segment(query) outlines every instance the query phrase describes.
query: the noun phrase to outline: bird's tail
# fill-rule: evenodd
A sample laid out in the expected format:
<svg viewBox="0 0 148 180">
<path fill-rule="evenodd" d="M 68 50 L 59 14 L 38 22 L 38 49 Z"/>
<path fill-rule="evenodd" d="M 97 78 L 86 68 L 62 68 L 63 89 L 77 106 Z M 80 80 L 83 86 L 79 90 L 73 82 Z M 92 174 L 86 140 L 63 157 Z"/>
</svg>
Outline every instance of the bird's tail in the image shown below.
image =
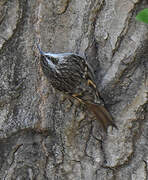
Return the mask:
<svg viewBox="0 0 148 180">
<path fill-rule="evenodd" d="M 101 124 L 106 132 L 107 132 L 108 125 L 109 127 L 110 125 L 116 128 L 117 130 L 117 126 L 113 123 L 112 118 L 110 114 L 106 109 L 104 106 L 100 105 L 98 105 L 90 103 L 86 103 L 88 110 L 89 110 L 95 114 L 96 118 Z"/>
</svg>

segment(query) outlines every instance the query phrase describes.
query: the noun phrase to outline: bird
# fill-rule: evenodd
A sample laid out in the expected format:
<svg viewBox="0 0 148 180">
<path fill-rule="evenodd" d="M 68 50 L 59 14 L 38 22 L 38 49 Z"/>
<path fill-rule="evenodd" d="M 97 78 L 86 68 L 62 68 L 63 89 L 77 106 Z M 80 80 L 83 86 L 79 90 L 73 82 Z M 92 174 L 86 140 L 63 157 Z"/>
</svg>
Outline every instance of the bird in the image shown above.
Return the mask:
<svg viewBox="0 0 148 180">
<path fill-rule="evenodd" d="M 111 126 L 117 128 L 117 127 L 114 122 L 113 123 L 112 117 L 105 107 L 103 102 L 102 101 L 98 90 L 95 81 L 95 76 L 92 68 L 85 58 L 81 57 L 81 56 L 74 53 L 54 53 L 46 52 L 42 51 L 39 45 L 37 43 L 37 47 L 39 51 L 41 58 L 40 57 L 40 62 L 43 72 L 49 81 L 52 86 L 56 89 L 70 96 L 79 101 L 79 102 L 87 107 L 88 111 L 93 113 L 102 126 L 105 132 L 107 132 L 108 126 Z"/>
</svg>

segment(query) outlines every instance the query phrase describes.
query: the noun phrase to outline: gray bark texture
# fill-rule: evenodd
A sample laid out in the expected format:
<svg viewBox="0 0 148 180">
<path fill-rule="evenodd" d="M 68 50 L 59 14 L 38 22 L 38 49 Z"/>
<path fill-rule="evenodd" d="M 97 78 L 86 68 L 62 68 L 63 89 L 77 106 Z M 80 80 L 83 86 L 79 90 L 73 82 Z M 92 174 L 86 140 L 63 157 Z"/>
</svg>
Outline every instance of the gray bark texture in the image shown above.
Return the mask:
<svg viewBox="0 0 148 180">
<path fill-rule="evenodd" d="M 148 180 L 148 125 L 147 102 L 147 87 L 148 81 L 147 77 L 148 63 L 148 25 L 135 20 L 135 17 L 138 12 L 148 6 L 147 0 L 54 0 L 1 0 L 0 3 L 0 179 L 5 180 L 120 180 Z M 118 129 L 109 127 L 106 135 L 100 125 L 90 113 L 81 105 L 76 101 L 67 97 L 60 92 L 54 89 L 49 83 L 43 73 L 40 64 L 40 55 L 35 43 L 39 43 L 43 51 L 48 52 L 73 52 L 86 57 L 95 72 L 97 86 L 101 96 L 104 100 L 106 106 L 111 114 Z"/>
</svg>

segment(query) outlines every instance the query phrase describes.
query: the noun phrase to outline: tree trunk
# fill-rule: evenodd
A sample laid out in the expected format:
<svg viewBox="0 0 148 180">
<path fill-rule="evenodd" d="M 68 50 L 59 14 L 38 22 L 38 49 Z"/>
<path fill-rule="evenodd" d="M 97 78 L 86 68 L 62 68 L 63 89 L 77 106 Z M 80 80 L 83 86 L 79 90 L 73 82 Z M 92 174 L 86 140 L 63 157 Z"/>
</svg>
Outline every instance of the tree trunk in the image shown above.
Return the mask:
<svg viewBox="0 0 148 180">
<path fill-rule="evenodd" d="M 144 180 L 148 179 L 148 140 L 147 91 L 146 87 L 147 81 L 146 71 L 148 67 L 148 25 L 135 20 L 136 13 L 148 6 L 147 1 L 129 0 L 47 0 L 43 1 L 39 0 L 34 1 L 20 0 L 1 0 L 0 5 L 0 179 L 9 180 L 46 180 L 111 180 L 115 179 L 120 180 Z M 109 127 L 107 134 L 103 132 L 102 128 L 92 115 L 79 103 L 57 91 L 50 85 L 43 73 L 40 64 L 40 55 L 36 47 L 36 43 L 40 44 L 41 48 L 46 52 L 73 52 L 86 57 L 95 72 L 97 86 L 105 105 L 111 114 L 118 129 Z"/>
</svg>

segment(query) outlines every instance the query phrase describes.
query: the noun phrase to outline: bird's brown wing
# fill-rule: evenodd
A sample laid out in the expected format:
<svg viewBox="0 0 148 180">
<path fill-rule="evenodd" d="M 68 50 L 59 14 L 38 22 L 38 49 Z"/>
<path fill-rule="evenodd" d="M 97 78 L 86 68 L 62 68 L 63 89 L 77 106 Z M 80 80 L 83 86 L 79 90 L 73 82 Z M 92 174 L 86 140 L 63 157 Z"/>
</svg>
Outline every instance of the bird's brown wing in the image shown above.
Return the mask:
<svg viewBox="0 0 148 180">
<path fill-rule="evenodd" d="M 99 121 L 105 131 L 107 132 L 107 130 L 108 126 L 112 126 L 116 128 L 118 127 L 113 123 L 112 118 L 110 114 L 106 109 L 100 97 L 97 87 L 95 83 L 95 79 L 94 74 L 92 70 L 92 69 L 88 63 L 86 63 L 85 66 L 85 73 L 84 71 L 85 76 L 85 80 L 83 82 L 82 80 L 81 86 L 83 86 L 86 88 L 83 88 L 83 96 L 79 96 L 80 99 L 83 104 L 85 104 L 90 112 L 93 112 L 96 117 L 96 120 Z"/>
</svg>

